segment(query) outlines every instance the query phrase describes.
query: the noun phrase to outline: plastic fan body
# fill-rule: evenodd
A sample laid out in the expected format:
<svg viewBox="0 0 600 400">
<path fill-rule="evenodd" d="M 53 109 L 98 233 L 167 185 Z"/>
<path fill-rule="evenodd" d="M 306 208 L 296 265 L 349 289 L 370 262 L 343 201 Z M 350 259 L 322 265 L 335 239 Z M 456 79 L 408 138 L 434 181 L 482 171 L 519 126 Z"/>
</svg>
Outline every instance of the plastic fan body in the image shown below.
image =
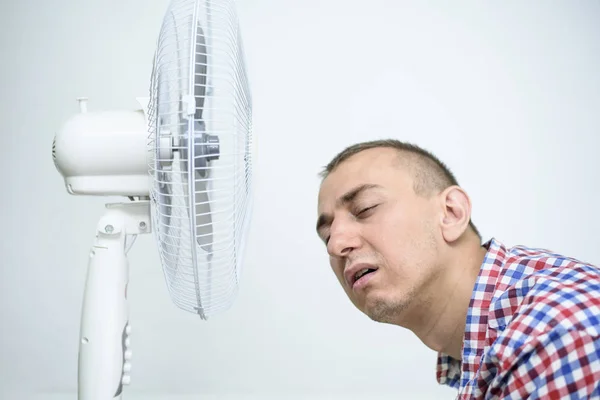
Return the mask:
<svg viewBox="0 0 600 400">
<path fill-rule="evenodd" d="M 130 200 L 119 203 L 107 203 L 105 213 L 97 224 L 95 242 L 90 253 L 82 308 L 79 353 L 78 398 L 84 400 L 121 399 L 124 384 L 130 384 L 131 356 L 129 313 L 127 302 L 128 266 L 127 254 L 138 234 L 154 233 L 168 289 L 174 304 L 205 319 L 229 308 L 235 300 L 252 209 L 252 168 L 253 156 L 252 105 L 237 17 L 233 0 L 185 1 L 171 1 L 160 30 L 150 83 L 150 98 L 139 98 L 141 110 L 88 112 L 86 99 L 80 99 L 80 113 L 72 117 L 56 134 L 53 145 L 54 163 L 64 179 L 68 192 L 75 195 L 124 196 Z"/>
</svg>

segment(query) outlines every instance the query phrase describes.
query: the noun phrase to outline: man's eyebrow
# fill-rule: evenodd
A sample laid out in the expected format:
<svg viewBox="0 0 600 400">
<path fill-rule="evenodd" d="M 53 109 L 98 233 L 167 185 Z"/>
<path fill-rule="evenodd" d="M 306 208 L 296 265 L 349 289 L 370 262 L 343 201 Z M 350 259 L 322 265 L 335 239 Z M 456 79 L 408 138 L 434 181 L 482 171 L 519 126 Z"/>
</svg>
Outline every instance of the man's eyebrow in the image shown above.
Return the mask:
<svg viewBox="0 0 600 400">
<path fill-rule="evenodd" d="M 363 184 L 354 188 L 347 192 L 336 201 L 337 205 L 343 205 L 351 202 L 360 194 L 370 189 L 376 188 L 380 188 L 380 185 L 372 184 Z M 330 223 L 331 219 L 331 216 L 325 214 L 321 214 L 318 218 L 316 228 L 317 233 L 324 226 Z"/>
</svg>

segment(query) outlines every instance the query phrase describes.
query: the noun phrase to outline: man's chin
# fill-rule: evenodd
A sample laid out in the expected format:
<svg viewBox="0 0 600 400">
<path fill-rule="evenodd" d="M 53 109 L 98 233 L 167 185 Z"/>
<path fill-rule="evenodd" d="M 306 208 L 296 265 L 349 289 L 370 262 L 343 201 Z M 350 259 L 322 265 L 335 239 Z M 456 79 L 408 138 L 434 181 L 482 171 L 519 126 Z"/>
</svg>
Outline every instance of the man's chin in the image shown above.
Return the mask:
<svg viewBox="0 0 600 400">
<path fill-rule="evenodd" d="M 382 323 L 395 324 L 401 319 L 404 308 L 402 304 L 397 302 L 392 302 L 388 300 L 380 299 L 369 299 L 366 303 L 363 309 L 363 313 L 369 317 L 373 321 Z"/>
</svg>

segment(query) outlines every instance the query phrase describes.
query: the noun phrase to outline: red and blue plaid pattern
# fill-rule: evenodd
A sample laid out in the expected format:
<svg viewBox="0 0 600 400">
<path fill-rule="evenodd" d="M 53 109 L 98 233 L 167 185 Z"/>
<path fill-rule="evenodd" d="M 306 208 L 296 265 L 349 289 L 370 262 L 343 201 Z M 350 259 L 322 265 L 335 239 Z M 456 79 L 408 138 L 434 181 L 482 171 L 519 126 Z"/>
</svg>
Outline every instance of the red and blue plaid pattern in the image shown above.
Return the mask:
<svg viewBox="0 0 600 400">
<path fill-rule="evenodd" d="M 458 389 L 459 399 L 600 399 L 600 269 L 592 265 L 542 249 L 534 249 L 521 246 L 507 248 L 494 238 L 484 244 L 488 250 L 475 285 L 467 315 L 461 362 L 439 352 L 437 363 L 437 382 Z"/>
</svg>

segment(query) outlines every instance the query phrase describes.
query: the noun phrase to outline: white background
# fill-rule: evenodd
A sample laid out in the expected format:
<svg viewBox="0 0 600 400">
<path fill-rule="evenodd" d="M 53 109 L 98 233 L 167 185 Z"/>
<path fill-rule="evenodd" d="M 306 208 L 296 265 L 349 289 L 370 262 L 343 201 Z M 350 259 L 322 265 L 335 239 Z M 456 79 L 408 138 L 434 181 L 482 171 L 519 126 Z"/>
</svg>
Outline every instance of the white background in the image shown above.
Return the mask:
<svg viewBox="0 0 600 400">
<path fill-rule="evenodd" d="M 328 267 L 326 251 L 314 232 L 319 168 L 345 146 L 358 141 L 389 137 L 412 141 L 434 152 L 449 165 L 473 199 L 473 219 L 486 238 L 493 236 L 506 243 L 544 247 L 600 264 L 598 199 L 600 192 L 600 5 L 593 1 L 418 2 L 373 0 L 238 0 L 254 100 L 255 131 L 258 142 L 256 205 L 240 296 L 231 311 L 206 323 L 176 309 L 169 299 L 152 237 L 139 238 L 130 254 L 131 278 L 130 288 L 133 358 L 132 383 L 123 399 L 264 399 L 451 399 L 456 393 L 435 383 L 435 354 L 405 329 L 372 322 L 353 308 Z M 89 96 L 90 110 L 137 107 L 135 96 L 147 96 L 154 45 L 168 1 L 114 0 L 3 1 L 0 6 L 0 112 L 3 179 L 1 249 L 0 399 L 75 399 L 79 317 L 88 252 L 105 199 L 69 196 L 51 160 L 53 134 L 77 109 L 76 96 Z"/>
</svg>

